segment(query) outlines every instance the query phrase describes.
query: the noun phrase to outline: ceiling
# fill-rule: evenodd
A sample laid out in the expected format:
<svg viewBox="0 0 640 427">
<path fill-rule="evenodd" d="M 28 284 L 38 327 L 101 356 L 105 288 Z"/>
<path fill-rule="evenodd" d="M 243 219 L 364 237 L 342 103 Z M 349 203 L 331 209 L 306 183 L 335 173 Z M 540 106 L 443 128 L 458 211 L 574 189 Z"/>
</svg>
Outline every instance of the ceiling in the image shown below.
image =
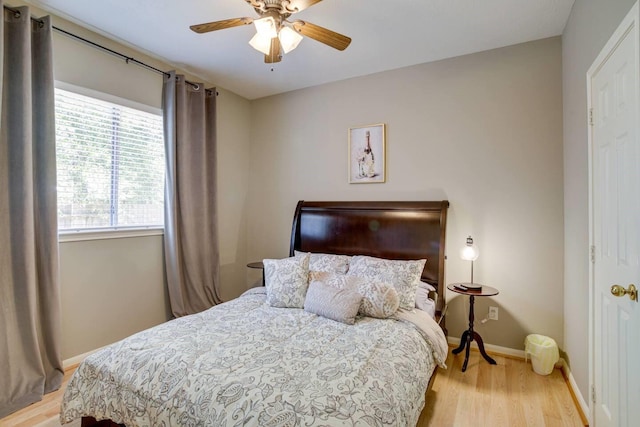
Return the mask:
<svg viewBox="0 0 640 427">
<path fill-rule="evenodd" d="M 281 63 L 265 64 L 263 55 L 249 46 L 248 42 L 255 33 L 255 27 L 248 25 L 198 35 L 189 29 L 190 25 L 232 18 L 257 16 L 252 7 L 243 0 L 103 0 L 97 1 L 75 0 L 29 0 L 32 4 L 138 49 L 248 99 L 253 99 L 330 82 L 554 36 L 562 34 L 574 0 L 325 0 L 293 16 L 351 37 L 353 43 L 344 51 L 338 51 L 306 37 L 295 50 L 285 55 Z"/>
</svg>

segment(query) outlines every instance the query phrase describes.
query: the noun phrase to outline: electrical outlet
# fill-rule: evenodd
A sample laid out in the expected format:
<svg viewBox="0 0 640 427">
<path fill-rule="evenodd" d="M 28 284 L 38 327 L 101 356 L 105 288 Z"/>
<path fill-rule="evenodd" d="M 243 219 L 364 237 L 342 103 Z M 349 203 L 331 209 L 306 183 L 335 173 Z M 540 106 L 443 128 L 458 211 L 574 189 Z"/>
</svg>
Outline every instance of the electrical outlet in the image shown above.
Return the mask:
<svg viewBox="0 0 640 427">
<path fill-rule="evenodd" d="M 498 320 L 499 317 L 498 313 L 499 311 L 498 307 L 492 306 L 489 307 L 489 311 L 488 318 L 491 320 Z"/>
</svg>

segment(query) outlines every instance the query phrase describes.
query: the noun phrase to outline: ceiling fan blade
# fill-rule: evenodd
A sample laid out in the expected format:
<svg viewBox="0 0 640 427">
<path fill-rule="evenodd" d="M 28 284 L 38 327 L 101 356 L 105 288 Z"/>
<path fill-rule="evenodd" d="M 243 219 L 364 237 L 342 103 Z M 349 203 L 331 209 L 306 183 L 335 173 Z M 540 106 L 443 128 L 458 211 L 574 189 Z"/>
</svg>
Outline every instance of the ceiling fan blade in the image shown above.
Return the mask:
<svg viewBox="0 0 640 427">
<path fill-rule="evenodd" d="M 269 54 L 265 55 L 265 60 L 264 58 L 265 63 L 276 63 L 282 61 L 281 45 L 280 41 L 278 37 L 271 38 L 271 43 L 270 50 Z"/>
<path fill-rule="evenodd" d="M 351 38 L 311 23 L 304 21 L 298 20 L 293 22 L 292 21 L 293 28 L 298 32 L 308 37 L 341 51 L 347 48 L 351 42 Z"/>
<path fill-rule="evenodd" d="M 293 13 L 299 12 L 323 0 L 290 0 L 288 5 L 286 5 L 286 9 Z"/>
<path fill-rule="evenodd" d="M 195 25 L 190 26 L 191 30 L 197 33 L 205 33 L 218 30 L 244 25 L 248 25 L 253 23 L 253 18 L 244 17 L 242 18 L 236 18 Z"/>
</svg>

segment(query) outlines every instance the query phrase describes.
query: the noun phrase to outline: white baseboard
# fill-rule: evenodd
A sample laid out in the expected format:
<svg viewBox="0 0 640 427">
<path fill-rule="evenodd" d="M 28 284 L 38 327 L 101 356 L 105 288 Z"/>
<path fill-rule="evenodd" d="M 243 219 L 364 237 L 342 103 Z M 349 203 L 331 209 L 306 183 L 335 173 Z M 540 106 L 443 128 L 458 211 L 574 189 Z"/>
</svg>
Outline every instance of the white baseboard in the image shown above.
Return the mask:
<svg viewBox="0 0 640 427">
<path fill-rule="evenodd" d="M 584 398 L 578 387 L 572 374 L 565 360 L 560 358 L 562 364 L 561 368 L 565 376 L 568 380 L 570 388 L 573 393 L 582 412 L 583 416 L 587 421 L 591 426 L 590 411 L 589 406 L 587 402 Z"/>
<path fill-rule="evenodd" d="M 102 348 L 104 348 L 102 346 L 101 348 L 95 349 L 90 351 L 73 357 L 65 360 L 63 362 L 63 367 L 65 370 L 72 366 L 76 365 L 83 361 L 86 357 L 96 352 Z"/>
<path fill-rule="evenodd" d="M 486 351 L 497 353 L 504 355 L 525 359 L 525 352 L 522 350 L 518 350 L 510 348 L 488 344 L 483 344 Z M 458 346 L 460 343 L 460 338 L 452 337 L 448 337 L 448 343 Z M 472 343 L 472 348 L 478 349 L 477 343 L 474 340 Z"/>
</svg>

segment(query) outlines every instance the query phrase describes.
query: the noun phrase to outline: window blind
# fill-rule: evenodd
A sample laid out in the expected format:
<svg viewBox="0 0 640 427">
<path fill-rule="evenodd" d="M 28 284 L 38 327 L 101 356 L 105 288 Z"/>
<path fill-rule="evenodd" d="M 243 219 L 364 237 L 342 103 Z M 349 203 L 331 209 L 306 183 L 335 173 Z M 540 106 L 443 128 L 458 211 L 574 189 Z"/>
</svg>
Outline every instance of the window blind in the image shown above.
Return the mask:
<svg viewBox="0 0 640 427">
<path fill-rule="evenodd" d="M 163 226 L 164 182 L 164 150 L 162 116 L 56 88 L 55 101 L 58 212 L 58 229 L 65 230 Z"/>
</svg>

